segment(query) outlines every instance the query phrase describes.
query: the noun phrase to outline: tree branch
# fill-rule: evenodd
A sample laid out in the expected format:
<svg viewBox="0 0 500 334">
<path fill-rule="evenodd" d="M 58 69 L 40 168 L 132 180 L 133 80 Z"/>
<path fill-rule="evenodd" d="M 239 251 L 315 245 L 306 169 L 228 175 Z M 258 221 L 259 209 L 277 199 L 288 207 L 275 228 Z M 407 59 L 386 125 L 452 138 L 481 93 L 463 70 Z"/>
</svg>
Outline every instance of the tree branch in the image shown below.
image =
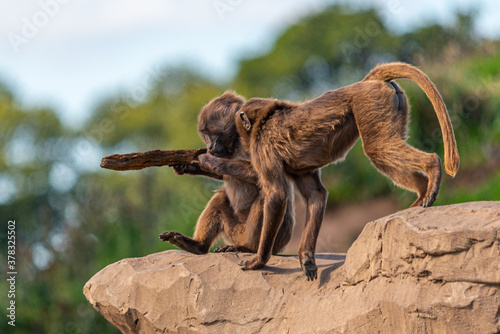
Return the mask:
<svg viewBox="0 0 500 334">
<path fill-rule="evenodd" d="M 198 156 L 207 152 L 206 147 L 201 149 L 179 150 L 156 150 L 138 153 L 120 154 L 116 154 L 104 157 L 102 160 L 100 165 L 102 168 L 121 171 L 130 170 L 139 170 L 148 167 L 170 165 L 168 166 L 179 164 L 189 163 L 194 160 L 196 160 Z"/>
</svg>

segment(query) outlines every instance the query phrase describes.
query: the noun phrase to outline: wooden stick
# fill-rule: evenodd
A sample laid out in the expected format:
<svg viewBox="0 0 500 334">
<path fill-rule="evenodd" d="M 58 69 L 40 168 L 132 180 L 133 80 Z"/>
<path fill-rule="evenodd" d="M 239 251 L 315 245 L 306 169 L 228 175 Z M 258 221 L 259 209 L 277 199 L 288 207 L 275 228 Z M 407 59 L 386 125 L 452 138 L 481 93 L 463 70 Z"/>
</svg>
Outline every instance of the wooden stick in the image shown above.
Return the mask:
<svg viewBox="0 0 500 334">
<path fill-rule="evenodd" d="M 171 150 L 167 151 L 163 150 L 156 150 L 138 153 L 120 154 L 116 154 L 104 157 L 101 162 L 100 167 L 108 169 L 121 171 L 130 170 L 139 170 L 147 167 L 182 164 L 189 163 L 197 158 L 198 156 L 207 152 L 206 147 L 201 149 L 181 150 Z"/>
</svg>

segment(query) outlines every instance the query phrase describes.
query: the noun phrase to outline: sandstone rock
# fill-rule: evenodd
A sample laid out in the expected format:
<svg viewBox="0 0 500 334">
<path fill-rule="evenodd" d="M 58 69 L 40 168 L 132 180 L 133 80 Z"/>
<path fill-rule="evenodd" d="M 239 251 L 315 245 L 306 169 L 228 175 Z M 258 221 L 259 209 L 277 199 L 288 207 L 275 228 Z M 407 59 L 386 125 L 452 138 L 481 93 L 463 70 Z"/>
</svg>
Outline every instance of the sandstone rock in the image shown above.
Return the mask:
<svg viewBox="0 0 500 334">
<path fill-rule="evenodd" d="M 407 209 L 368 224 L 346 254 L 317 254 L 319 273 L 317 281 L 307 282 L 300 270 L 297 256 L 273 256 L 266 267 L 258 271 L 241 271 L 236 262 L 252 258 L 251 254 L 220 254 L 194 255 L 181 251 L 166 251 L 141 258 L 125 259 L 106 267 L 89 280 L 84 288 L 84 293 L 91 304 L 108 320 L 124 333 L 403 333 L 500 333 L 500 202 L 474 202 L 440 207 Z"/>
</svg>

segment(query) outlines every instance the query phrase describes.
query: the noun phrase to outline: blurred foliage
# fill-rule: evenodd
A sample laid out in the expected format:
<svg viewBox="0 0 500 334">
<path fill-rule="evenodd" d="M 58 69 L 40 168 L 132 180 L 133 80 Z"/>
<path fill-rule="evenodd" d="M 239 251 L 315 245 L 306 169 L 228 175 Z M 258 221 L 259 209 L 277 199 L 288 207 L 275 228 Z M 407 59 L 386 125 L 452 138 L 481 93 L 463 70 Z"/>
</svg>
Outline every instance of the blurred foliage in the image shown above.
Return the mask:
<svg viewBox="0 0 500 334">
<path fill-rule="evenodd" d="M 172 247 L 159 241 L 156 235 L 165 230 L 176 230 L 191 235 L 197 218 L 218 185 L 215 181 L 199 178 L 175 176 L 169 168 L 150 168 L 142 171 L 120 172 L 99 170 L 98 165 L 101 157 L 108 154 L 159 149 L 177 149 L 203 147 L 197 132 L 197 116 L 202 106 L 228 88 L 246 96 L 270 96 L 298 101 L 314 97 L 324 92 L 360 80 L 377 63 L 400 60 L 418 65 L 430 76 L 441 92 L 451 115 L 461 156 L 461 170 L 455 180 L 445 176 L 436 205 L 474 200 L 500 200 L 500 69 L 499 42 L 482 40 L 473 34 L 473 16 L 459 14 L 455 26 L 430 25 L 402 35 L 389 30 L 375 10 L 359 11 L 337 6 L 298 22 L 283 32 L 270 52 L 259 57 L 241 60 L 239 72 L 231 83 L 220 85 L 188 68 L 166 67 L 148 74 L 149 86 L 139 86 L 131 92 L 102 101 L 82 131 L 72 131 L 65 128 L 51 109 L 25 109 L 5 86 L 0 86 L 0 206 L 2 223 L 14 218 L 17 223 L 17 313 L 16 330 L 20 333 L 106 333 L 117 331 L 90 307 L 82 293 L 83 285 L 93 274 L 107 265 L 125 257 L 142 256 Z M 358 142 L 344 161 L 323 169 L 323 179 L 330 192 L 329 205 L 357 201 L 390 194 L 399 199 L 402 209 L 415 199 L 414 194 L 397 189 L 370 164 Z M 424 150 L 442 153 L 441 133 L 432 107 L 423 92 L 413 83 L 401 80 L 411 103 L 410 143 Z M 1 321 L 0 332 L 8 332 L 6 321 Z M 2 244 L 7 240 L 5 227 L 0 233 Z M 0 308 L 5 309 L 7 298 L 0 298 Z M 0 272 L 6 272 L 6 262 L 1 261 Z M 7 290 L 3 279 L 0 283 L 2 294 Z M 3 259 L 7 248 L 1 247 Z"/>
</svg>

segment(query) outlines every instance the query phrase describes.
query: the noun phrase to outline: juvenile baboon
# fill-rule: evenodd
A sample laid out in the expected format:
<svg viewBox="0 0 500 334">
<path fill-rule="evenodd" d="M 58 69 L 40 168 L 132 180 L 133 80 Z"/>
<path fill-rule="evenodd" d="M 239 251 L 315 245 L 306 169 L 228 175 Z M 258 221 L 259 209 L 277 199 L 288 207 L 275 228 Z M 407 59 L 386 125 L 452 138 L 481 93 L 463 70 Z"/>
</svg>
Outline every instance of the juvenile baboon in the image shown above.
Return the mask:
<svg viewBox="0 0 500 334">
<path fill-rule="evenodd" d="M 197 160 L 187 164 L 173 166 L 177 174 L 201 175 L 224 181 L 224 186 L 219 189 L 208 203 L 197 222 L 193 239 L 174 231 L 167 231 L 160 234 L 160 238 L 192 253 L 199 254 L 207 253 L 215 240 L 222 234 L 229 244 L 217 248 L 216 252 L 241 251 L 254 253 L 258 250 L 262 226 L 263 198 L 261 191 L 257 184 L 257 175 L 251 165 L 249 153 L 241 146 L 233 117 L 245 102 L 241 97 L 231 93 L 226 93 L 220 97 L 213 100 L 204 107 L 198 117 L 198 130 L 207 147 L 209 154 L 200 155 Z M 286 211 L 272 250 L 273 255 L 280 252 L 290 240 L 294 223 L 294 211 L 293 198 L 289 197 L 286 204 Z M 292 184 L 288 182 L 284 186 L 288 192 L 292 192 Z"/>
<path fill-rule="evenodd" d="M 439 190 L 441 175 L 441 160 L 435 153 L 428 154 L 406 144 L 409 103 L 403 91 L 392 80 L 405 77 L 417 83 L 430 99 L 437 115 L 443 136 L 446 173 L 454 176 L 458 170 L 459 158 L 452 127 L 445 105 L 435 86 L 424 73 L 410 65 L 402 63 L 391 63 L 376 67 L 360 82 L 335 90 L 330 91 L 315 99 L 304 103 L 293 103 L 279 100 L 254 98 L 245 103 L 237 114 L 235 120 L 242 144 L 250 154 L 252 164 L 258 176 L 264 199 L 263 229 L 257 254 L 253 259 L 242 264 L 244 270 L 261 268 L 269 259 L 274 242 L 285 212 L 287 202 L 292 195 L 289 190 L 287 177 L 291 177 L 306 201 L 307 210 L 305 226 L 298 252 L 301 266 L 309 279 L 317 279 L 317 269 L 314 257 L 316 242 L 324 214 L 327 196 L 327 192 L 321 183 L 319 168 L 343 158 L 360 136 L 365 153 L 377 169 L 388 177 L 397 185 L 417 193 L 418 197 L 413 206 L 431 206 L 435 200 Z"/>
</svg>

